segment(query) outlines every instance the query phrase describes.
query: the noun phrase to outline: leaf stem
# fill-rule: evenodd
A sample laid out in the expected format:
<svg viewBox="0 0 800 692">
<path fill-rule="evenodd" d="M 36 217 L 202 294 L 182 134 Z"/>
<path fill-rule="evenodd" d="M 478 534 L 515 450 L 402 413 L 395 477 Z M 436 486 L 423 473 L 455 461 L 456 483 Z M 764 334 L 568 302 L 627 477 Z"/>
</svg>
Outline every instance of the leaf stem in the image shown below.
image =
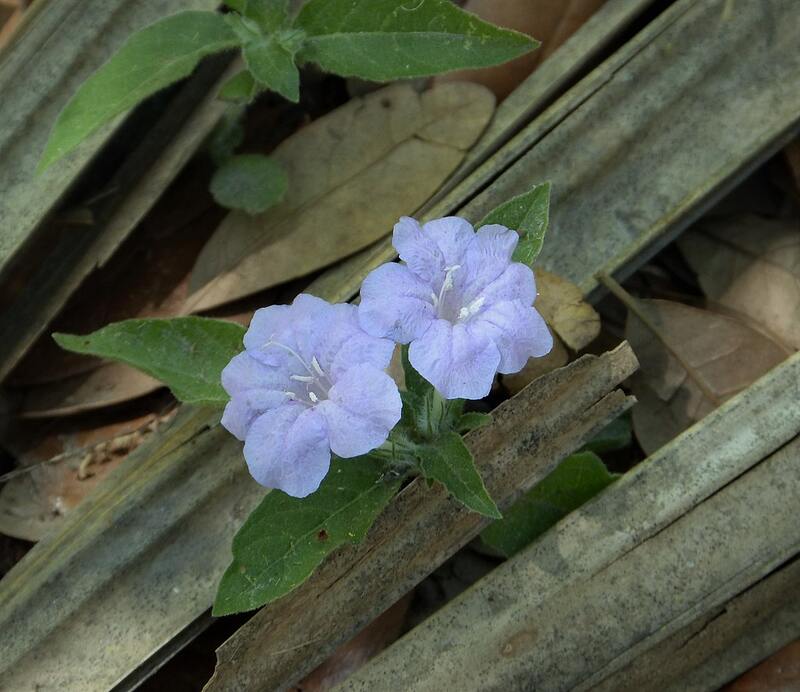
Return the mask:
<svg viewBox="0 0 800 692">
<path fill-rule="evenodd" d="M 595 277 L 603 285 L 631 312 L 652 332 L 685 371 L 687 375 L 698 387 L 706 398 L 717 407 L 723 403 L 711 390 L 679 352 L 670 345 L 664 333 L 650 318 L 640 305 L 638 300 L 630 294 L 615 280 L 608 274 L 604 272 L 598 272 Z"/>
</svg>

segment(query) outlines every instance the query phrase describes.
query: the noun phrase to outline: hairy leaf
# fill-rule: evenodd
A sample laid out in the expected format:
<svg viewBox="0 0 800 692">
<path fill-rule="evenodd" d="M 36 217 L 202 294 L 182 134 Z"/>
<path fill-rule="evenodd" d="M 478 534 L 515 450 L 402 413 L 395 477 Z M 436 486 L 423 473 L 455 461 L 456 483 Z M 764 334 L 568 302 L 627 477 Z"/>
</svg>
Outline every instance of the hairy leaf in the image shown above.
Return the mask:
<svg viewBox="0 0 800 692">
<path fill-rule="evenodd" d="M 426 478 L 441 482 L 452 496 L 469 509 L 495 519 L 502 517 L 496 505 L 490 496 L 476 467 L 471 453 L 458 433 L 450 432 L 441 435 L 433 443 L 419 447 L 417 451 L 421 470 Z"/>
<path fill-rule="evenodd" d="M 550 181 L 536 185 L 528 191 L 511 199 L 492 210 L 478 225 L 478 227 L 490 224 L 499 224 L 517 231 L 521 237 L 513 256 L 513 260 L 532 266 L 542 248 L 549 221 L 549 205 L 551 186 Z"/>
<path fill-rule="evenodd" d="M 299 73 L 294 61 L 294 54 L 283 45 L 273 36 L 268 36 L 249 43 L 243 47 L 243 56 L 250 71 L 258 83 L 278 93 L 285 98 L 295 103 L 299 101 Z"/>
<path fill-rule="evenodd" d="M 492 423 L 492 415 L 478 412 L 468 412 L 462 414 L 458 419 L 456 425 L 457 431 L 463 434 L 488 425 Z"/>
<path fill-rule="evenodd" d="M 353 76 L 375 81 L 427 76 L 460 68 L 477 68 L 502 63 L 535 49 L 539 43 L 523 34 L 493 26 L 462 10 L 448 0 L 310 0 L 301 11 L 295 23 L 309 35 L 300 57 L 316 62 L 325 70 L 344 76 Z"/>
<path fill-rule="evenodd" d="M 246 105 L 252 102 L 260 90 L 259 86 L 252 74 L 249 70 L 245 69 L 232 76 L 221 88 L 218 95 L 219 99 L 241 105 Z"/>
<path fill-rule="evenodd" d="M 249 214 L 257 214 L 263 212 L 280 201 L 286 193 L 288 182 L 285 171 L 274 159 L 258 154 L 242 154 L 231 157 L 220 166 L 212 178 L 210 189 L 216 201 L 224 207 L 242 210 Z"/>
<path fill-rule="evenodd" d="M 609 473 L 601 459 L 589 451 L 574 454 L 568 457 L 552 472 L 511 507 L 502 519 L 493 523 L 481 533 L 482 540 L 508 558 L 529 544 L 565 516 L 583 504 L 617 479 L 619 475 Z"/>
<path fill-rule="evenodd" d="M 38 166 L 41 171 L 72 150 L 95 130 L 157 91 L 189 75 L 204 56 L 231 48 L 238 44 L 237 36 L 222 16 L 216 13 L 199 11 L 185 11 L 163 19 L 133 34 L 114 56 L 85 81 L 59 115 Z"/>
<path fill-rule="evenodd" d="M 229 399 L 220 382 L 221 371 L 234 355 L 241 351 L 245 329 L 240 325 L 225 321 L 191 316 L 168 319 L 135 319 L 114 323 L 85 336 L 54 333 L 53 337 L 60 346 L 70 351 L 121 361 L 141 370 L 166 384 L 179 400 L 189 403 L 211 405 L 224 405 Z"/>
<path fill-rule="evenodd" d="M 225 4 L 243 16 L 256 22 L 266 32 L 275 31 L 284 24 L 288 16 L 288 0 L 226 0 Z"/>
<path fill-rule="evenodd" d="M 317 491 L 305 498 L 293 498 L 280 491 L 271 491 L 251 514 L 235 537 L 233 544 L 233 560 L 222 578 L 213 608 L 213 615 L 223 615 L 250 610 L 280 598 L 306 580 L 327 555 L 343 544 L 360 542 L 383 509 L 400 487 L 400 479 L 385 478 L 381 464 L 368 456 L 352 459 L 334 459 L 328 474 Z"/>
<path fill-rule="evenodd" d="M 593 452 L 597 454 L 624 449 L 630 445 L 632 440 L 632 428 L 629 415 L 626 414 L 614 420 L 604 428 L 584 446 L 584 450 Z"/>
</svg>

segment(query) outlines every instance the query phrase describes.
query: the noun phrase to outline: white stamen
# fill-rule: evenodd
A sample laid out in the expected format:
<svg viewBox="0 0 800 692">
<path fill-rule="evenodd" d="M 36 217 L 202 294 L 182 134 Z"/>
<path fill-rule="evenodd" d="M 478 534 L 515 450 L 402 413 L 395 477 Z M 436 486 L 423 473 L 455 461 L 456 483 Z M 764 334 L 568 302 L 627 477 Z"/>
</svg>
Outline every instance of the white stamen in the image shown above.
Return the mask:
<svg viewBox="0 0 800 692">
<path fill-rule="evenodd" d="M 433 292 L 431 292 L 430 296 L 432 300 L 434 308 L 435 307 L 439 306 L 438 305 L 439 300 L 437 295 Z"/>
<path fill-rule="evenodd" d="M 317 403 L 319 400 L 315 393 L 311 390 L 308 394 L 309 398 L 313 403 Z"/>
<path fill-rule="evenodd" d="M 458 320 L 463 320 L 477 313 L 481 309 L 485 302 L 485 296 L 480 296 L 468 306 L 461 308 L 458 315 Z"/>
<path fill-rule="evenodd" d="M 453 273 L 462 267 L 459 265 L 454 265 L 445 269 L 446 273 L 442 286 L 439 293 L 438 297 L 434 297 L 434 307 L 438 307 L 442 301 L 445 293 L 449 290 L 453 288 L 454 282 Z"/>
<path fill-rule="evenodd" d="M 311 362 L 312 366 L 319 376 L 325 376 L 325 374 L 320 365 L 316 357 L 317 356 L 313 356 Z"/>
<path fill-rule="evenodd" d="M 316 378 L 311 376 L 295 375 L 291 375 L 290 378 L 295 381 L 306 383 L 314 382 Z"/>
<path fill-rule="evenodd" d="M 294 392 L 288 391 L 284 391 L 283 394 L 289 399 L 295 401 L 299 401 L 298 397 L 297 396 Z"/>
</svg>

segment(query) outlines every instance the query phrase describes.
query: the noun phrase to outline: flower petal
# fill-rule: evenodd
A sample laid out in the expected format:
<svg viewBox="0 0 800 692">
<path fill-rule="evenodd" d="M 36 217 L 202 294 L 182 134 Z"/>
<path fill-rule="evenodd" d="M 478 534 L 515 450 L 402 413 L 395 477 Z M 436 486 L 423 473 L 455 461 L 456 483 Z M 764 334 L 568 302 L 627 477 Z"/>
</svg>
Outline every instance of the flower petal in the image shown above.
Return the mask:
<svg viewBox="0 0 800 692">
<path fill-rule="evenodd" d="M 489 306 L 495 303 L 512 300 L 518 300 L 527 306 L 533 304 L 537 294 L 533 271 L 528 266 L 514 261 L 497 278 L 480 291 L 480 296 L 484 297 L 484 303 Z"/>
<path fill-rule="evenodd" d="M 429 235 L 439 247 L 446 267 L 463 264 L 464 258 L 467 248 L 475 235 L 472 225 L 466 220 L 460 217 L 450 216 L 430 221 L 424 224 L 422 228 L 424 233 Z"/>
<path fill-rule="evenodd" d="M 501 357 L 493 341 L 485 335 L 478 333 L 473 334 L 462 324 L 453 325 L 445 320 L 437 320 L 422 337 L 412 342 L 409 349 L 410 364 L 447 399 L 463 398 L 468 399 L 480 399 L 489 394 L 494 376 Z"/>
<path fill-rule="evenodd" d="M 498 371 L 504 374 L 516 373 L 522 369 L 530 357 L 540 357 L 549 353 L 553 345 L 552 335 L 538 311 L 518 300 L 496 303 L 469 322 L 468 329 L 472 334 L 486 336 L 495 343 L 501 355 Z"/>
<path fill-rule="evenodd" d="M 470 243 L 464 255 L 463 286 L 465 301 L 468 302 L 475 299 L 481 291 L 503 274 L 510 264 L 513 253 L 519 240 L 518 234 L 514 231 L 500 225 L 492 224 L 479 229 Z"/>
<path fill-rule="evenodd" d="M 405 266 L 395 263 L 387 263 L 372 271 L 363 282 L 361 289 L 361 302 L 358 308 L 358 316 L 361 327 L 368 333 L 377 337 L 385 337 L 399 343 L 406 343 L 424 333 L 436 317 L 430 295 L 433 289 L 418 278 Z"/>
<path fill-rule="evenodd" d="M 338 304 L 333 306 L 333 318 L 326 328 L 318 346 L 317 357 L 319 363 L 325 372 L 331 376 L 334 381 L 347 369 L 357 364 L 369 364 L 381 370 L 387 368 L 391 359 L 395 344 L 388 339 L 371 336 L 364 331 L 359 323 L 357 306 L 350 304 Z"/>
<path fill-rule="evenodd" d="M 408 217 L 402 217 L 393 228 L 393 244 L 400 257 L 414 274 L 425 282 L 432 284 L 443 277 L 445 269 L 445 261 L 443 253 L 432 237 L 426 233 L 415 219 Z"/>
<path fill-rule="evenodd" d="M 364 454 L 380 446 L 388 437 L 390 431 L 401 418 L 401 401 L 397 385 L 387 374 L 369 365 L 356 365 L 345 372 L 330 390 L 329 399 L 322 402 L 317 407 L 324 416 L 327 424 L 331 450 L 340 457 L 349 458 Z"/>
<path fill-rule="evenodd" d="M 246 351 L 234 357 L 223 370 L 221 377 L 223 387 L 231 397 L 224 410 L 221 422 L 224 427 L 240 440 L 244 440 L 251 424 L 261 413 L 285 403 L 287 398 L 285 392 L 291 383 L 286 374 L 255 359 Z"/>
<path fill-rule="evenodd" d="M 330 450 L 327 431 L 324 419 L 316 408 L 308 408 L 298 403 L 289 403 L 264 413 L 251 424 L 244 446 L 244 456 L 251 474 L 258 483 L 269 488 L 277 488 L 294 497 L 305 497 L 316 490 L 327 473 L 330 463 Z"/>
<path fill-rule="evenodd" d="M 313 356 L 321 336 L 325 331 L 323 325 L 332 319 L 333 306 L 322 299 L 306 294 L 299 294 L 290 306 L 280 305 L 263 308 L 256 311 L 244 339 L 245 348 L 257 359 L 269 365 L 280 367 L 289 367 L 295 374 L 306 370 L 297 355 L 307 361 Z"/>
</svg>

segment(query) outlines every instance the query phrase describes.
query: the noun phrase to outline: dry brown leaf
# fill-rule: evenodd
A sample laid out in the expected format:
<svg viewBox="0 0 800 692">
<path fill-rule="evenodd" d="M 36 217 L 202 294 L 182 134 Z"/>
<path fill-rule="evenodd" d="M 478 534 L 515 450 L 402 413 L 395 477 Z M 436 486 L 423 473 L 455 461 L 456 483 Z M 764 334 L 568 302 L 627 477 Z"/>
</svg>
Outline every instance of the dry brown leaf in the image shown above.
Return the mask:
<svg viewBox="0 0 800 692">
<path fill-rule="evenodd" d="M 492 90 L 499 99 L 504 98 L 593 14 L 606 0 L 502 0 L 467 0 L 463 8 L 495 24 L 529 34 L 541 42 L 540 48 L 503 65 L 484 69 L 459 71 L 438 77 L 434 80 L 441 83 L 454 80 L 466 80 L 482 84 Z"/>
<path fill-rule="evenodd" d="M 37 541 L 50 529 L 57 525 L 132 451 L 147 438 L 158 425 L 171 417 L 171 413 L 161 417 L 150 414 L 131 420 L 102 425 L 95 428 L 45 435 L 37 440 L 35 445 L 19 457 L 20 466 L 31 466 L 28 471 L 9 480 L 0 491 L 0 533 L 30 541 Z M 73 452 L 77 452 L 50 464 L 44 462 Z"/>
<path fill-rule="evenodd" d="M 533 381 L 543 375 L 567 364 L 569 360 L 569 355 L 562 341 L 558 336 L 554 334 L 554 345 L 550 353 L 540 358 L 531 358 L 520 372 L 514 374 L 501 376 L 503 384 L 512 396 L 516 394 Z"/>
<path fill-rule="evenodd" d="M 697 276 L 703 290 L 710 299 L 731 310 L 742 313 L 795 349 L 800 348 L 800 227 L 797 221 L 768 220 L 749 215 L 730 219 L 722 219 L 705 223 L 684 234 L 679 241 L 679 247 Z"/>
<path fill-rule="evenodd" d="M 584 300 L 583 293 L 577 286 L 557 275 L 537 268 L 535 272 L 538 295 L 536 299 L 535 306 L 547 323 L 571 350 L 580 351 L 598 336 L 601 326 L 600 317 L 593 307 Z"/>
<path fill-rule="evenodd" d="M 659 337 L 637 317 L 630 313 L 626 325 L 626 338 L 633 348 L 640 363 L 640 370 L 630 380 L 631 389 L 639 401 L 633 410 L 633 427 L 640 444 L 647 454 L 651 454 L 724 401 L 742 390 L 785 358 L 786 350 L 760 332 L 733 318 L 670 301 L 658 300 L 636 300 L 635 304 L 645 317 L 659 332 Z M 691 370 L 691 377 L 680 361 Z"/>
<path fill-rule="evenodd" d="M 491 92 L 477 85 L 452 83 L 418 94 L 409 85 L 394 85 L 354 100 L 316 121 L 283 142 L 272 155 L 288 170 L 289 188 L 285 200 L 262 215 L 250 216 L 239 211 L 229 214 L 203 250 L 192 273 L 187 311 L 207 310 L 314 271 L 356 252 L 388 233 L 398 216 L 411 213 L 422 204 L 454 169 L 488 123 L 495 106 Z"/>
<path fill-rule="evenodd" d="M 119 363 L 106 363 L 89 373 L 77 375 L 66 379 L 30 388 L 25 394 L 18 415 L 23 418 L 36 418 L 73 415 L 118 404 L 144 396 L 165 386 L 159 381 L 129 366 Z"/>
<path fill-rule="evenodd" d="M 722 689 L 721 692 L 798 692 L 800 688 L 800 639 L 787 645 Z"/>
<path fill-rule="evenodd" d="M 195 259 L 221 217 L 207 189 L 209 172 L 201 161 L 190 165 L 153 208 L 121 252 L 115 253 L 108 263 L 88 278 L 48 329 L 37 341 L 7 379 L 9 386 L 22 387 L 61 380 L 99 368 L 102 360 L 71 353 L 59 348 L 49 335 L 56 331 L 82 334 L 96 330 L 111 322 L 132 318 L 168 317 L 179 313 L 188 294 L 188 276 Z"/>
<path fill-rule="evenodd" d="M 292 692 L 322 692 L 333 689 L 400 636 L 411 601 L 410 593 L 381 614 L 350 641 L 340 647 L 323 663 L 295 686 L 291 688 Z"/>
</svg>

